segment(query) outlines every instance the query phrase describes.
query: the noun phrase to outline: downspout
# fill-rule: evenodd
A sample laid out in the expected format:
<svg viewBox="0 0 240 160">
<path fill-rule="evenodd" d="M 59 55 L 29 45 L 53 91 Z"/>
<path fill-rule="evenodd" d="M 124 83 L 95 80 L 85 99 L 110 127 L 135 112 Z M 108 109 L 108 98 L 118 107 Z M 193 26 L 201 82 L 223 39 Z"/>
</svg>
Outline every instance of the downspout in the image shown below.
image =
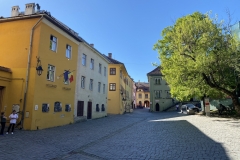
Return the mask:
<svg viewBox="0 0 240 160">
<path fill-rule="evenodd" d="M 42 16 L 32 28 L 31 30 L 30 39 L 29 49 L 28 56 L 27 70 L 26 75 L 26 80 L 24 94 L 24 100 L 22 113 L 21 122 L 21 126 L 23 129 L 24 120 L 26 105 L 26 100 L 28 87 L 29 75 L 30 63 L 31 55 L 32 45 L 33 33 L 35 28 L 43 18 L 43 14 Z"/>
</svg>

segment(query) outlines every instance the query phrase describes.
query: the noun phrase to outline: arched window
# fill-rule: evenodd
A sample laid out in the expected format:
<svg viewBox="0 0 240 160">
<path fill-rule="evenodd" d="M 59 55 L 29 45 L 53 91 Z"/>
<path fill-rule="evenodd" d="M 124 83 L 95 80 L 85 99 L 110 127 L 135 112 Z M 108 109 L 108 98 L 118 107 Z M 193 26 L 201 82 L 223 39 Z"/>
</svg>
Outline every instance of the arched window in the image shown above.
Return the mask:
<svg viewBox="0 0 240 160">
<path fill-rule="evenodd" d="M 101 109 L 103 111 L 105 111 L 105 108 L 103 103 Z"/>
<path fill-rule="evenodd" d="M 96 111 L 99 112 L 100 111 L 99 106 L 99 104 L 96 104 Z"/>
<path fill-rule="evenodd" d="M 61 102 L 58 102 L 58 101 L 54 103 L 54 112 L 61 112 L 62 110 L 62 106 Z"/>
<path fill-rule="evenodd" d="M 157 79 L 155 79 L 155 84 L 157 84 Z"/>
<path fill-rule="evenodd" d="M 158 79 L 158 84 L 160 84 L 160 79 Z"/>
</svg>

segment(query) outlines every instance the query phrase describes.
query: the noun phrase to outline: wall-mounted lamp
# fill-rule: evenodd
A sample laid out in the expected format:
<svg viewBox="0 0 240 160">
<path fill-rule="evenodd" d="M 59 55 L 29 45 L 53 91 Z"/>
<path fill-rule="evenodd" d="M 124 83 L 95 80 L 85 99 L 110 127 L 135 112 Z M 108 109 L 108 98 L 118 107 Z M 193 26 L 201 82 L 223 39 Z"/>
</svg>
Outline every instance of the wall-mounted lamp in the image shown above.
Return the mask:
<svg viewBox="0 0 240 160">
<path fill-rule="evenodd" d="M 36 66 L 37 74 L 40 76 L 42 73 L 43 69 L 42 69 L 40 57 L 36 57 L 37 59 L 37 68 Z"/>
</svg>

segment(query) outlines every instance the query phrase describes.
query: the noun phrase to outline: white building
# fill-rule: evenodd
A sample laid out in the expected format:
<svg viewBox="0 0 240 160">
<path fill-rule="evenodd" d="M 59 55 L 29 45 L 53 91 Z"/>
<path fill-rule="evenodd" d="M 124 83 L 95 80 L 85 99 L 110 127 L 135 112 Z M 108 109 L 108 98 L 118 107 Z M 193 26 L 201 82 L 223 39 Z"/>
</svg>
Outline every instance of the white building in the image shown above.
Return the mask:
<svg viewBox="0 0 240 160">
<path fill-rule="evenodd" d="M 108 76 L 108 65 L 109 61 L 103 57 L 99 51 L 95 49 L 93 44 L 88 44 L 87 42 L 83 42 L 79 44 L 78 53 L 78 64 L 77 79 L 75 99 L 74 117 L 75 121 L 83 118 L 92 119 L 107 116 L 107 110 Z"/>
</svg>

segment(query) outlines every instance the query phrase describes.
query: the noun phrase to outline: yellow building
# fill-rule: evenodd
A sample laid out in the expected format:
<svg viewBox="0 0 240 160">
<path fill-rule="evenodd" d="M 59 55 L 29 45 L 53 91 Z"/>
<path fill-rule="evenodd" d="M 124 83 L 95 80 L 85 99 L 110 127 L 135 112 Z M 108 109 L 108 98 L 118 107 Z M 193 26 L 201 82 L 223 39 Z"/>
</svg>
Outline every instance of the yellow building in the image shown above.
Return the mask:
<svg viewBox="0 0 240 160">
<path fill-rule="evenodd" d="M 17 6 L 12 7 L 12 16 L 10 17 L 0 19 L 0 55 L 1 53 L 0 64 L 2 69 L 0 69 L 0 96 L 4 97 L 0 101 L 1 111 L 5 111 L 7 116 L 11 113 L 13 109 L 19 111 L 19 121 L 21 120 L 23 128 L 27 130 L 34 130 L 73 123 L 73 110 L 75 89 L 75 80 L 72 81 L 67 77 L 72 74 L 74 78 L 76 76 L 78 53 L 78 44 L 81 41 L 75 32 L 51 16 L 49 12 L 41 11 L 35 12 L 35 3 L 26 4 L 25 13 L 19 12 L 19 7 Z M 35 71 L 37 67 L 39 71 Z M 41 74 L 41 69 L 43 70 Z"/>
<path fill-rule="evenodd" d="M 137 82 L 136 85 L 136 101 L 138 109 L 140 106 L 140 108 L 145 107 L 150 107 L 150 96 L 149 87 L 149 83 L 141 82 Z"/>
<path fill-rule="evenodd" d="M 112 53 L 109 53 L 108 56 L 104 55 L 110 62 L 108 66 L 108 85 L 109 83 L 108 90 L 108 113 L 113 114 L 122 114 L 126 112 L 130 112 L 130 111 L 132 107 L 132 81 L 126 69 L 124 64 L 114 59 L 112 59 Z"/>
</svg>

